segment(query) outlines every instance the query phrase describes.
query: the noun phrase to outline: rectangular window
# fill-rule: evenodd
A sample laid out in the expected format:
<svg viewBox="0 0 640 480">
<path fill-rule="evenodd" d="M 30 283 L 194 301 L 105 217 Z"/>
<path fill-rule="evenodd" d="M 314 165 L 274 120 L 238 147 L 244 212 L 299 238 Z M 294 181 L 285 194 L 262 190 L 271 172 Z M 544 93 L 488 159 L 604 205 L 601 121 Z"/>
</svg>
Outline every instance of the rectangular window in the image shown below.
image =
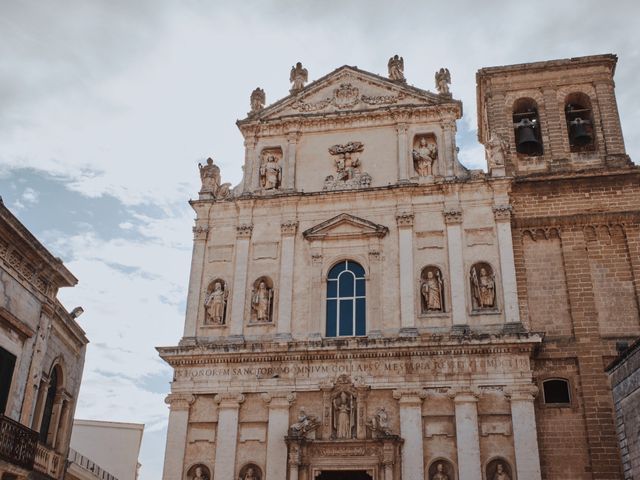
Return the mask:
<svg viewBox="0 0 640 480">
<path fill-rule="evenodd" d="M 0 348 L 0 414 L 4 414 L 7 404 L 16 360 L 16 356 L 2 348 Z"/>
</svg>

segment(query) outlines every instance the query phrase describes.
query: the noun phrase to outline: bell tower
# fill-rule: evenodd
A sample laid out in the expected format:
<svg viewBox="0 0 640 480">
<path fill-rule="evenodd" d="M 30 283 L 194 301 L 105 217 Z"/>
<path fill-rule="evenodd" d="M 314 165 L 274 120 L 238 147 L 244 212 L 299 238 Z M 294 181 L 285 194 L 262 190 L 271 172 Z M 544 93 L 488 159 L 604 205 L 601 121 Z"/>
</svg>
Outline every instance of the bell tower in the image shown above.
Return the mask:
<svg viewBox="0 0 640 480">
<path fill-rule="evenodd" d="M 477 73 L 478 131 L 479 141 L 487 146 L 492 138 L 505 144 L 505 167 L 508 175 L 520 176 L 533 174 L 576 171 L 588 169 L 615 168 L 631 164 L 625 150 L 615 96 L 613 78 L 618 56 L 607 54 L 480 69 Z"/>
</svg>

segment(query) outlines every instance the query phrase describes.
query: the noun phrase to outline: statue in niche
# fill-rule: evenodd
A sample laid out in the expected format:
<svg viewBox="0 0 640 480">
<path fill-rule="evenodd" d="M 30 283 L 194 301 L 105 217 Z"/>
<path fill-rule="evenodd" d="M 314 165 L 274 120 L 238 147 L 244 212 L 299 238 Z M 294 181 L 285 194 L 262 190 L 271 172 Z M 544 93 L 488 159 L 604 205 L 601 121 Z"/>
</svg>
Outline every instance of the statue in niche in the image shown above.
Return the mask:
<svg viewBox="0 0 640 480">
<path fill-rule="evenodd" d="M 281 185 L 282 173 L 282 169 L 277 158 L 274 154 L 268 154 L 260 167 L 260 182 L 263 189 L 270 190 L 278 189 Z"/>
<path fill-rule="evenodd" d="M 266 96 L 264 90 L 259 87 L 252 91 L 250 98 L 250 102 L 251 110 L 250 114 L 256 113 L 264 108 L 266 100 Z"/>
<path fill-rule="evenodd" d="M 450 95 L 450 91 L 449 86 L 451 82 L 451 78 L 449 70 L 446 68 L 442 68 L 437 72 L 435 74 L 435 81 L 437 90 L 440 95 Z"/>
<path fill-rule="evenodd" d="M 250 464 L 244 468 L 239 477 L 239 480 L 261 480 L 261 474 L 259 469 L 251 464 Z"/>
<path fill-rule="evenodd" d="M 421 292 L 423 299 L 423 312 L 440 312 L 444 311 L 444 304 L 443 300 L 444 296 L 444 287 L 439 268 L 431 268 L 426 271 L 426 278 L 424 278 L 421 288 Z"/>
<path fill-rule="evenodd" d="M 294 94 L 303 89 L 305 84 L 308 79 L 308 73 L 307 69 L 303 67 L 301 62 L 297 62 L 295 66 L 291 68 L 290 77 L 290 82 L 293 84 L 291 90 L 290 88 L 290 93 Z"/>
<path fill-rule="evenodd" d="M 368 421 L 367 425 L 371 430 L 375 437 L 382 437 L 392 435 L 389 425 L 389 419 L 388 414 L 385 408 L 381 406 L 376 412 Z"/>
<path fill-rule="evenodd" d="M 339 439 L 348 439 L 352 438 L 352 433 L 355 422 L 355 404 L 353 396 L 343 391 L 333 400 L 333 427 L 335 430 L 335 436 Z"/>
<path fill-rule="evenodd" d="M 505 159 L 509 149 L 508 143 L 499 135 L 494 133 L 488 141 L 486 147 L 487 161 L 489 168 L 502 167 L 505 165 Z"/>
<path fill-rule="evenodd" d="M 505 470 L 504 465 L 501 463 L 497 463 L 496 467 L 496 471 L 493 477 L 493 480 L 511 480 L 509 475 Z"/>
<path fill-rule="evenodd" d="M 253 313 L 255 316 L 255 321 L 261 323 L 267 323 L 271 321 L 271 316 L 273 293 L 273 289 L 269 288 L 265 280 L 261 279 L 258 283 L 257 288 L 255 288 L 252 297 L 251 304 Z"/>
<path fill-rule="evenodd" d="M 437 463 L 435 473 L 431 476 L 431 480 L 449 480 L 449 477 L 445 471 L 445 466 L 444 464 L 440 462 L 441 463 Z"/>
<path fill-rule="evenodd" d="M 388 75 L 391 80 L 405 82 L 406 80 L 404 76 L 404 62 L 403 57 L 399 57 L 398 55 L 395 55 L 389 59 L 388 64 Z"/>
<path fill-rule="evenodd" d="M 225 322 L 225 314 L 228 295 L 228 290 L 225 283 L 221 281 L 215 281 L 212 291 L 207 296 L 205 300 L 205 305 L 207 316 L 207 320 L 211 323 L 218 325 L 223 325 Z"/>
<path fill-rule="evenodd" d="M 301 407 L 298 418 L 298 421 L 290 426 L 289 431 L 289 436 L 304 437 L 308 433 L 316 429 L 320 425 L 320 421 L 315 416 L 311 415 L 307 415 L 303 407 L 302 409 Z"/>
<path fill-rule="evenodd" d="M 221 184 L 221 179 L 220 170 L 218 166 L 214 164 L 212 158 L 208 158 L 206 161 L 206 165 L 198 164 L 202 185 L 200 193 L 207 193 L 212 195 L 216 199 L 223 199 L 229 197 L 231 192 L 230 191 L 231 184 L 227 183 Z"/>
<path fill-rule="evenodd" d="M 187 476 L 189 480 L 210 480 L 209 469 L 205 466 L 198 464 L 191 468 Z"/>
<path fill-rule="evenodd" d="M 492 270 L 485 263 L 479 266 L 477 265 L 471 268 L 471 280 L 474 304 L 474 308 L 477 309 L 494 308 L 495 304 L 495 277 Z"/>
<path fill-rule="evenodd" d="M 428 142 L 426 137 L 420 137 L 418 148 L 413 150 L 412 154 L 414 162 L 414 168 L 420 177 L 428 177 L 433 175 L 433 162 L 437 159 L 438 151 L 437 146 L 435 142 Z"/>
<path fill-rule="evenodd" d="M 334 145 L 328 149 L 330 154 L 335 156 L 335 160 L 336 175 L 330 175 L 325 178 L 325 190 L 332 189 L 359 188 L 369 186 L 371 182 L 371 178 L 369 174 L 360 170 L 361 163 L 359 158 L 356 155 L 364 150 L 364 145 L 360 142 L 350 142 L 343 145 Z"/>
</svg>

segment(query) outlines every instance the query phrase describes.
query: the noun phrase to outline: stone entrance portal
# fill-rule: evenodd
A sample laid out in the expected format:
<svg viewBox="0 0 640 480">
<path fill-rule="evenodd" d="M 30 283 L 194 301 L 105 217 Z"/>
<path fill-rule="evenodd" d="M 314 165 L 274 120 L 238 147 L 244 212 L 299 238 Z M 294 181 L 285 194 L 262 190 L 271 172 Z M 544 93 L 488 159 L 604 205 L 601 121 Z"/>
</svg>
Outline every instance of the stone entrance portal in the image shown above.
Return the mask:
<svg viewBox="0 0 640 480">
<path fill-rule="evenodd" d="M 316 478 L 316 480 L 373 480 L 371 476 L 365 471 L 361 470 L 323 470 Z"/>
</svg>

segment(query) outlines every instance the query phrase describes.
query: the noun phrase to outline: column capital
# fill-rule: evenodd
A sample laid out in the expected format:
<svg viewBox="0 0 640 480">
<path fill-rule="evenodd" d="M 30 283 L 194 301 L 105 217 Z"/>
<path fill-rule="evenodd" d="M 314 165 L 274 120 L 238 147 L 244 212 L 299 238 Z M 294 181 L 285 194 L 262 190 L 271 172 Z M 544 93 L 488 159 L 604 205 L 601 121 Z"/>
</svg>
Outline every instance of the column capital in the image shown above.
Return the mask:
<svg viewBox="0 0 640 480">
<path fill-rule="evenodd" d="M 517 401 L 526 401 L 533 402 L 539 391 L 538 386 L 531 384 L 525 385 L 514 385 L 508 386 L 504 388 L 504 393 L 507 398 L 512 402 Z"/>
<path fill-rule="evenodd" d="M 413 226 L 414 218 L 414 214 L 410 212 L 402 212 L 396 215 L 396 219 L 398 227 L 409 227 Z"/>
<path fill-rule="evenodd" d="M 427 395 L 427 390 L 416 388 L 418 389 L 399 389 L 393 390 L 393 398 L 399 401 L 400 405 L 413 405 L 420 406 Z"/>
<path fill-rule="evenodd" d="M 512 205 L 497 205 L 493 207 L 494 217 L 496 221 L 510 221 L 512 209 Z"/>
<path fill-rule="evenodd" d="M 281 231 L 282 235 L 287 236 L 295 235 L 297 230 L 298 225 L 298 221 L 292 220 L 288 220 L 281 223 Z"/>
<path fill-rule="evenodd" d="M 401 123 L 396 124 L 396 129 L 398 134 L 406 134 L 408 130 L 408 124 L 404 122 L 399 122 Z"/>
<path fill-rule="evenodd" d="M 214 402 L 218 404 L 220 409 L 237 409 L 245 400 L 245 395 L 238 393 L 231 393 L 230 392 L 217 394 L 214 398 Z"/>
<path fill-rule="evenodd" d="M 463 388 L 455 387 L 448 390 L 447 395 L 457 403 L 476 403 L 478 400 L 480 395 L 480 391 L 477 387 Z"/>
<path fill-rule="evenodd" d="M 289 408 L 292 403 L 296 400 L 296 392 L 266 392 L 261 395 L 262 400 L 267 404 L 269 408 Z"/>
<path fill-rule="evenodd" d="M 244 142 L 244 146 L 248 148 L 255 148 L 257 143 L 257 137 L 255 136 L 249 136 L 245 138 Z"/>
<path fill-rule="evenodd" d="M 462 224 L 462 210 L 459 208 L 448 208 L 443 211 L 443 213 L 445 224 Z"/>
<path fill-rule="evenodd" d="M 201 241 L 206 240 L 209 230 L 209 226 L 207 225 L 195 225 L 192 230 L 194 237 L 193 237 L 195 241 Z"/>
<path fill-rule="evenodd" d="M 165 403 L 170 406 L 171 411 L 184 410 L 189 410 L 190 406 L 195 402 L 196 398 L 194 395 L 190 394 L 174 393 L 170 393 L 165 399 Z"/>
<path fill-rule="evenodd" d="M 240 239 L 248 239 L 251 237 L 253 228 L 253 224 L 249 223 L 241 223 L 243 224 L 239 224 L 236 228 L 236 237 Z"/>
<path fill-rule="evenodd" d="M 296 144 L 300 136 L 300 132 L 298 131 L 291 131 L 287 133 L 287 142 L 290 144 Z"/>
</svg>

